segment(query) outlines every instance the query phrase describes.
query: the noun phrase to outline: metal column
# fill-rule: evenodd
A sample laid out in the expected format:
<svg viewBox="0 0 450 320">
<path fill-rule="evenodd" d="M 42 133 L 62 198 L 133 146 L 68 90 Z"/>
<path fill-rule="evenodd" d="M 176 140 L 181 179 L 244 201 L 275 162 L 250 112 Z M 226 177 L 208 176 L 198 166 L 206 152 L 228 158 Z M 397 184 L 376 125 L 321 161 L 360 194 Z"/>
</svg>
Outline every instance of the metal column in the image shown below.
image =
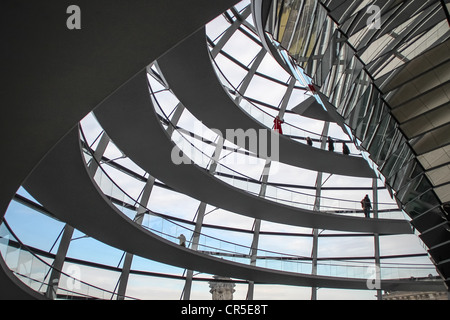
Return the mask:
<svg viewBox="0 0 450 320">
<path fill-rule="evenodd" d="M 245 20 L 250 15 L 252 11 L 251 8 L 251 4 L 244 9 L 244 10 L 240 16 L 236 16 L 236 19 L 231 26 L 227 29 L 211 52 L 212 57 L 215 58 L 219 53 L 228 41 Z"/>
<path fill-rule="evenodd" d="M 151 193 L 153 189 L 155 178 L 151 176 L 149 176 L 145 186 L 144 187 L 142 195 L 139 206 L 136 213 L 134 220 L 138 225 L 142 225 L 143 220 L 144 216 L 147 211 L 147 207 Z M 133 258 L 133 254 L 126 252 L 125 257 L 119 282 L 119 284 L 117 296 L 117 300 L 123 300 L 125 296 L 126 291 Z"/>
<path fill-rule="evenodd" d="M 88 172 L 91 177 L 94 177 L 96 172 L 97 172 L 99 165 L 100 162 L 103 156 L 110 141 L 110 139 L 106 133 L 107 132 L 103 132 L 99 142 L 93 155 L 93 158 L 88 165 Z"/>
<path fill-rule="evenodd" d="M 261 226 L 261 220 L 255 219 L 253 227 L 254 232 L 250 255 L 250 265 L 256 265 L 256 258 L 258 247 L 260 230 Z M 288 103 L 293 92 L 294 87 L 297 81 L 295 77 L 291 77 L 289 83 L 287 90 L 283 98 L 278 115 L 280 119 L 283 119 L 287 108 Z M 264 169 L 263 169 L 261 186 L 259 196 L 264 197 L 265 196 L 270 169 L 271 164 L 271 160 L 269 157 L 266 161 Z M 253 300 L 254 292 L 254 281 L 249 281 L 248 291 L 247 296 L 247 300 Z M 262 60 L 263 56 L 258 58 Z"/>
<path fill-rule="evenodd" d="M 282 102 L 280 108 L 279 115 L 278 115 L 280 119 L 283 119 L 288 105 L 289 100 L 292 95 L 297 80 L 295 77 L 291 77 L 289 83 L 287 90 L 285 94 Z"/>
<path fill-rule="evenodd" d="M 312 256 L 312 274 L 317 276 L 318 247 L 319 245 L 318 241 L 319 235 L 319 229 L 313 229 L 313 233 Z M 313 211 L 320 211 L 320 204 L 321 192 L 323 180 L 323 173 L 318 171 L 316 182 L 316 191 L 314 207 Z M 325 150 L 327 145 L 327 138 L 330 124 L 327 121 L 324 125 L 324 128 L 322 134 L 321 149 Z M 317 300 L 317 293 L 318 287 L 311 287 L 311 300 Z"/>
<path fill-rule="evenodd" d="M 55 259 L 52 266 L 52 271 L 49 280 L 49 282 L 46 293 L 46 297 L 50 299 L 56 299 L 56 293 L 59 285 L 61 273 L 67 253 L 72 237 L 74 229 L 71 225 L 66 224 L 64 228 L 63 236 L 62 236 Z"/>
<path fill-rule="evenodd" d="M 196 223 L 192 240 L 191 250 L 198 250 L 198 246 L 199 242 L 205 214 L 207 203 L 201 202 L 198 208 L 197 212 L 197 216 Z M 218 162 L 220 158 L 221 152 L 223 149 L 224 143 L 224 139 L 220 136 L 219 136 L 209 169 L 208 168 L 209 173 L 213 175 L 216 171 Z M 190 296 L 192 287 L 193 275 L 193 270 L 187 270 L 186 275 L 186 280 L 184 289 L 183 294 L 183 300 L 190 300 Z"/>
<path fill-rule="evenodd" d="M 241 95 L 244 95 L 248 88 L 250 84 L 252 79 L 267 53 L 267 51 L 263 48 L 262 48 L 259 53 L 258 53 L 251 66 L 249 71 L 245 77 L 242 81 L 242 82 L 237 89 Z M 240 99 L 243 97 L 239 97 L 236 99 Z M 238 103 L 240 102 L 239 100 Z"/>
<path fill-rule="evenodd" d="M 198 250 L 198 246 L 200 235 L 201 229 L 203 224 L 203 220 L 205 215 L 206 207 L 207 203 L 201 202 L 198 209 L 197 213 L 197 217 L 196 224 L 192 240 L 191 250 Z M 192 287 L 193 275 L 193 270 L 187 270 L 186 274 L 186 278 L 184 290 L 183 295 L 183 300 L 190 300 L 190 296 Z"/>
<path fill-rule="evenodd" d="M 180 102 L 176 107 L 176 108 L 170 121 L 170 123 L 167 129 L 167 132 L 170 137 L 172 137 L 173 133 L 176 128 L 175 128 L 181 117 L 185 108 Z"/>
<path fill-rule="evenodd" d="M 255 219 L 253 227 L 253 238 L 251 246 L 250 259 L 250 265 L 255 266 L 256 264 L 256 260 L 258 248 L 260 231 L 261 227 L 261 219 Z M 264 197 L 266 193 L 267 185 L 271 163 L 271 159 L 267 159 L 263 171 L 262 176 L 261 189 L 260 187 L 259 197 Z M 247 300 L 253 300 L 254 292 L 254 282 L 249 280 L 247 296 Z"/>
<path fill-rule="evenodd" d="M 376 283 L 379 284 L 381 280 L 380 278 L 381 274 L 380 246 L 380 239 L 379 234 L 374 234 L 374 253 L 375 257 L 376 275 Z M 377 185 L 378 181 L 375 177 L 373 180 L 373 209 L 373 217 L 374 219 L 378 219 L 378 187 Z M 376 288 L 377 290 L 377 298 L 378 300 L 382 300 L 382 291 L 380 288 Z"/>
<path fill-rule="evenodd" d="M 46 293 L 46 297 L 50 299 L 56 299 L 56 293 L 59 285 L 61 274 L 66 256 L 73 236 L 74 229 L 71 225 L 66 224 L 64 228 L 63 234 L 60 242 L 58 248 L 56 256 L 54 261 L 52 265 L 52 271 L 50 275 L 49 281 Z M 110 140 L 106 133 L 103 132 L 99 142 L 95 151 L 94 152 L 93 158 L 87 166 L 88 173 L 93 177 L 98 169 L 99 165 L 98 164 L 104 153 L 110 141 Z"/>
</svg>

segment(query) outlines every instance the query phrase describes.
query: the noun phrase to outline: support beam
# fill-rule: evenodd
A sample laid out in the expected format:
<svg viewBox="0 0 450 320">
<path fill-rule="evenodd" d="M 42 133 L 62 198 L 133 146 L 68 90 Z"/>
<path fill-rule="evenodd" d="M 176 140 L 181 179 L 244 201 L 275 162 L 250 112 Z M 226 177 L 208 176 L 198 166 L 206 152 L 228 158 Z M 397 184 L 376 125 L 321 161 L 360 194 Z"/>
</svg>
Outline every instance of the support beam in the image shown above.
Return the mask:
<svg viewBox="0 0 450 320">
<path fill-rule="evenodd" d="M 139 225 L 142 225 L 144 215 L 147 211 L 147 205 L 154 185 L 155 179 L 150 175 L 144 187 L 139 207 L 138 207 L 134 221 Z M 122 268 L 122 272 L 120 277 L 117 298 L 117 300 L 124 300 L 130 272 L 133 258 L 133 254 L 127 252 L 125 256 L 124 263 Z"/>
<path fill-rule="evenodd" d="M 244 95 L 248 88 L 252 79 L 265 57 L 267 53 L 267 51 L 263 48 L 262 48 L 254 60 L 247 74 L 238 88 L 240 94 Z M 243 98 L 239 96 L 237 99 Z"/>
<path fill-rule="evenodd" d="M 198 245 L 206 209 L 207 204 L 203 202 L 201 202 L 198 209 L 197 214 L 197 219 L 196 224 L 193 235 L 191 249 L 194 250 L 198 250 Z M 183 300 L 190 300 L 191 291 L 193 278 L 193 270 L 187 270 L 186 276 L 186 280 L 184 289 Z"/>
<path fill-rule="evenodd" d="M 180 102 L 176 107 L 176 108 L 172 116 L 171 121 L 167 129 L 167 132 L 170 137 L 172 136 L 175 129 L 175 127 L 178 123 L 180 119 L 185 108 Z"/>
<path fill-rule="evenodd" d="M 99 142 L 95 151 L 94 152 L 94 157 L 88 165 L 88 171 L 90 175 L 90 176 L 94 177 L 97 170 L 99 166 L 100 161 L 103 156 L 110 141 L 110 139 L 106 133 L 107 132 L 103 132 Z"/>
<path fill-rule="evenodd" d="M 52 269 L 48 283 L 47 292 L 46 290 L 45 296 L 50 299 L 56 299 L 56 293 L 58 289 L 62 271 L 69 247 L 72 240 L 74 229 L 71 225 L 66 224 L 64 227 L 64 231 L 60 242 L 58 248 L 55 259 L 53 262 Z M 87 166 L 87 170 L 92 177 L 94 176 L 98 169 L 100 160 L 103 156 L 110 141 L 110 140 L 106 132 L 103 132 L 97 147 L 94 152 L 94 158 L 89 162 Z"/>
<path fill-rule="evenodd" d="M 251 246 L 250 257 L 250 265 L 256 266 L 257 255 L 258 249 L 259 239 L 261 227 L 261 219 L 255 219 L 253 227 L 253 238 Z M 259 196 L 261 197 L 265 197 L 270 169 L 271 164 L 271 160 L 267 159 L 263 170 L 261 186 Z M 247 300 L 253 300 L 254 294 L 254 281 L 249 281 L 247 296 Z"/>
<path fill-rule="evenodd" d="M 375 233 L 374 236 L 374 253 L 375 257 L 376 277 L 376 283 L 381 283 L 380 272 L 381 274 L 381 270 L 380 247 L 380 239 L 379 234 Z M 373 209 L 372 207 L 373 213 L 373 217 L 374 219 L 378 219 L 378 181 L 375 177 L 373 180 Z M 377 289 L 377 299 L 380 300 L 382 299 L 382 290 L 378 288 Z"/>
<path fill-rule="evenodd" d="M 290 79 L 288 88 L 284 96 L 282 103 L 280 107 L 279 115 L 278 115 L 280 119 L 283 119 L 289 102 L 294 88 L 297 81 L 295 77 L 291 77 Z"/>
<path fill-rule="evenodd" d="M 243 22 L 251 13 L 251 7 L 250 5 L 246 7 L 242 13 L 225 32 L 211 52 L 212 57 L 215 58 L 240 26 Z"/>
<path fill-rule="evenodd" d="M 218 141 L 216 145 L 216 148 L 213 155 L 211 163 L 208 170 L 210 174 L 214 175 L 216 172 L 217 168 L 221 153 L 223 149 L 224 143 L 225 141 L 223 137 L 219 136 Z"/>
<path fill-rule="evenodd" d="M 319 230 L 315 228 L 313 231 L 312 257 L 312 274 L 317 275 L 318 251 L 319 244 L 318 242 L 319 234 Z M 318 171 L 316 182 L 316 191 L 314 207 L 314 211 L 320 212 L 321 198 L 321 194 L 323 182 L 323 173 Z M 329 122 L 325 122 L 324 127 L 322 132 L 322 136 L 321 149 L 325 150 L 327 146 L 327 140 L 326 138 L 328 135 L 330 124 Z M 317 300 L 317 293 L 318 287 L 311 287 L 311 300 Z"/>
<path fill-rule="evenodd" d="M 67 224 L 66 223 L 64 230 L 57 252 L 55 259 L 52 265 L 52 271 L 50 275 L 49 281 L 46 293 L 46 297 L 53 300 L 57 298 L 57 290 L 59 286 L 60 278 L 64 263 L 70 244 L 73 234 L 74 228 Z"/>
<path fill-rule="evenodd" d="M 207 204 L 205 202 L 201 202 L 198 208 L 197 213 L 197 218 L 193 236 L 192 241 L 191 249 L 197 251 L 204 219 Z M 216 171 L 222 150 L 223 150 L 224 140 L 223 138 L 219 136 L 215 151 L 214 152 L 209 169 L 208 170 L 210 174 L 214 174 Z M 187 270 L 186 276 L 186 280 L 184 289 L 183 294 L 183 300 L 190 300 L 191 291 L 192 287 L 193 275 L 193 270 Z"/>
<path fill-rule="evenodd" d="M 56 299 L 61 275 L 61 273 L 74 231 L 74 228 L 68 224 L 65 224 L 64 231 L 61 240 L 59 244 L 56 256 L 54 261 L 52 265 L 52 271 L 50 276 L 46 293 L 46 297 L 50 299 Z M 110 140 L 106 132 L 103 132 L 99 142 L 94 153 L 94 158 L 89 162 L 87 166 L 87 170 L 93 178 L 99 167 L 99 161 L 103 156 L 110 141 Z"/>
</svg>

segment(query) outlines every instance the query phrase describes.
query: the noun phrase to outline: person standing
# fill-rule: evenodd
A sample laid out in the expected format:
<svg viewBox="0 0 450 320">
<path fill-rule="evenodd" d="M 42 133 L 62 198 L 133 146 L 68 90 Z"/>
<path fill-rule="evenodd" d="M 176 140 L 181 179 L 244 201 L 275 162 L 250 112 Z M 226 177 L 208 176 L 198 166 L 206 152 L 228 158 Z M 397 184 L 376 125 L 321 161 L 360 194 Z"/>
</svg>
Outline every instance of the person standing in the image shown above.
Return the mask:
<svg viewBox="0 0 450 320">
<path fill-rule="evenodd" d="M 283 119 L 282 121 L 278 115 L 274 120 L 274 130 L 278 132 L 279 134 L 283 134 L 282 127 L 281 125 L 284 123 Z"/>
<path fill-rule="evenodd" d="M 362 201 L 361 199 L 361 203 L 363 210 L 364 214 L 366 218 L 370 218 L 370 211 L 372 207 L 371 205 L 371 201 L 368 195 L 366 195 Z"/>
<path fill-rule="evenodd" d="M 181 235 L 176 239 L 179 239 L 179 242 L 180 246 L 186 247 L 186 238 L 183 234 L 179 234 Z"/>
<path fill-rule="evenodd" d="M 343 143 L 343 148 L 342 146 L 343 150 L 343 154 L 346 155 L 350 155 L 350 151 L 348 146 L 345 144 L 347 143 Z"/>
<path fill-rule="evenodd" d="M 334 142 L 332 138 L 330 137 L 328 137 L 328 150 L 332 152 L 334 151 Z"/>
</svg>

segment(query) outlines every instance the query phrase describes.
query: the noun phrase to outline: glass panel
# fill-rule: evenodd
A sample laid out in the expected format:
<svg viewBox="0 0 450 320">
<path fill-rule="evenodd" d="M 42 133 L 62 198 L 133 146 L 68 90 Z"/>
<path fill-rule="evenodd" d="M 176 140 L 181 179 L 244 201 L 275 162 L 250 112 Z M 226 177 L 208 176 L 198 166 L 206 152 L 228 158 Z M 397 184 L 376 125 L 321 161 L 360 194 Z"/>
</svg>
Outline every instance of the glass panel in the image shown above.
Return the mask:
<svg viewBox="0 0 450 320">
<path fill-rule="evenodd" d="M 358 80 L 354 79 L 351 79 L 351 82 L 354 87 L 351 91 L 348 87 L 347 89 L 349 94 L 350 99 L 349 99 L 343 104 L 342 109 L 341 115 L 346 119 L 353 113 L 355 113 L 354 109 L 358 104 L 360 107 L 367 108 L 371 106 L 368 102 L 372 92 L 373 87 L 362 84 L 360 84 L 360 81 L 364 82 L 368 81 L 365 78 L 365 73 L 363 70 L 360 74 L 364 79 L 358 78 Z M 360 65 L 359 61 L 356 65 Z M 350 92 L 352 94 L 350 97 Z"/>
<path fill-rule="evenodd" d="M 411 201 L 420 195 L 432 189 L 432 187 L 428 180 L 425 178 L 424 174 L 421 174 L 412 181 L 406 188 L 402 190 L 398 193 L 398 197 L 402 202 L 403 203 L 407 203 Z"/>
<path fill-rule="evenodd" d="M 404 144 L 402 148 L 398 149 L 401 150 L 398 159 L 392 167 L 390 170 L 387 166 L 386 171 L 386 176 L 390 176 L 395 173 L 396 173 L 404 167 L 406 163 L 414 159 L 414 155 L 410 149 Z"/>
<path fill-rule="evenodd" d="M 371 106 L 363 120 L 357 124 L 357 131 L 356 136 L 362 141 L 370 141 L 372 138 L 383 116 L 384 118 L 387 112 L 385 107 L 378 98 L 379 94 L 378 92 L 373 92 L 371 99 L 368 105 Z M 362 103 L 358 108 L 362 110 L 366 107 Z"/>
<path fill-rule="evenodd" d="M 377 129 L 375 134 L 371 140 L 367 139 L 362 144 L 365 149 L 368 150 L 372 157 L 376 156 L 378 153 L 383 141 L 385 132 L 390 120 L 389 117 L 385 117 L 380 124 Z"/>
<path fill-rule="evenodd" d="M 428 191 L 414 199 L 414 200 L 408 203 L 405 207 L 405 211 L 407 211 L 409 215 L 413 218 L 421 214 L 426 212 L 440 204 L 439 200 L 437 199 L 435 194 L 433 190 L 428 190 Z"/>
<path fill-rule="evenodd" d="M 411 152 L 410 156 L 411 160 L 406 160 L 396 174 L 396 176 L 395 181 L 391 183 L 392 187 L 396 190 L 398 190 L 410 180 L 406 177 L 408 177 L 408 173 L 412 170 L 417 162 L 415 161 L 414 156 Z"/>
<path fill-rule="evenodd" d="M 386 127 L 386 132 L 383 143 L 382 148 L 381 148 L 377 158 L 376 163 L 380 165 L 381 166 L 387 158 L 389 154 L 389 150 L 391 149 L 393 140 L 398 132 L 397 130 L 396 132 L 396 123 L 395 121 L 391 116 L 390 119 L 387 129 Z"/>
</svg>

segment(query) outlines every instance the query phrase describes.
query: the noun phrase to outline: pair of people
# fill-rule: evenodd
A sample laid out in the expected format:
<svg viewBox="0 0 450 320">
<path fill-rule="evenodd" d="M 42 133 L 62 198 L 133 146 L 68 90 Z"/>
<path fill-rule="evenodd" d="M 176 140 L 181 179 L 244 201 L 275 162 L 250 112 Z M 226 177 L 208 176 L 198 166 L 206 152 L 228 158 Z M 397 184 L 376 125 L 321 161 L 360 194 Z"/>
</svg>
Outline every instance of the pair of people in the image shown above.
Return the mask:
<svg viewBox="0 0 450 320">
<path fill-rule="evenodd" d="M 332 152 L 335 150 L 334 147 L 334 142 L 332 138 L 330 137 L 328 137 L 328 150 Z M 347 145 L 343 141 L 342 150 L 344 155 L 350 155 L 350 151 Z"/>
<path fill-rule="evenodd" d="M 334 142 L 332 138 L 330 137 L 328 137 L 328 150 L 332 152 L 334 151 Z M 346 143 L 343 143 L 343 154 L 346 155 L 350 155 L 350 151 Z M 307 136 L 306 141 L 309 146 L 313 146 L 312 138 L 308 137 Z"/>
</svg>

